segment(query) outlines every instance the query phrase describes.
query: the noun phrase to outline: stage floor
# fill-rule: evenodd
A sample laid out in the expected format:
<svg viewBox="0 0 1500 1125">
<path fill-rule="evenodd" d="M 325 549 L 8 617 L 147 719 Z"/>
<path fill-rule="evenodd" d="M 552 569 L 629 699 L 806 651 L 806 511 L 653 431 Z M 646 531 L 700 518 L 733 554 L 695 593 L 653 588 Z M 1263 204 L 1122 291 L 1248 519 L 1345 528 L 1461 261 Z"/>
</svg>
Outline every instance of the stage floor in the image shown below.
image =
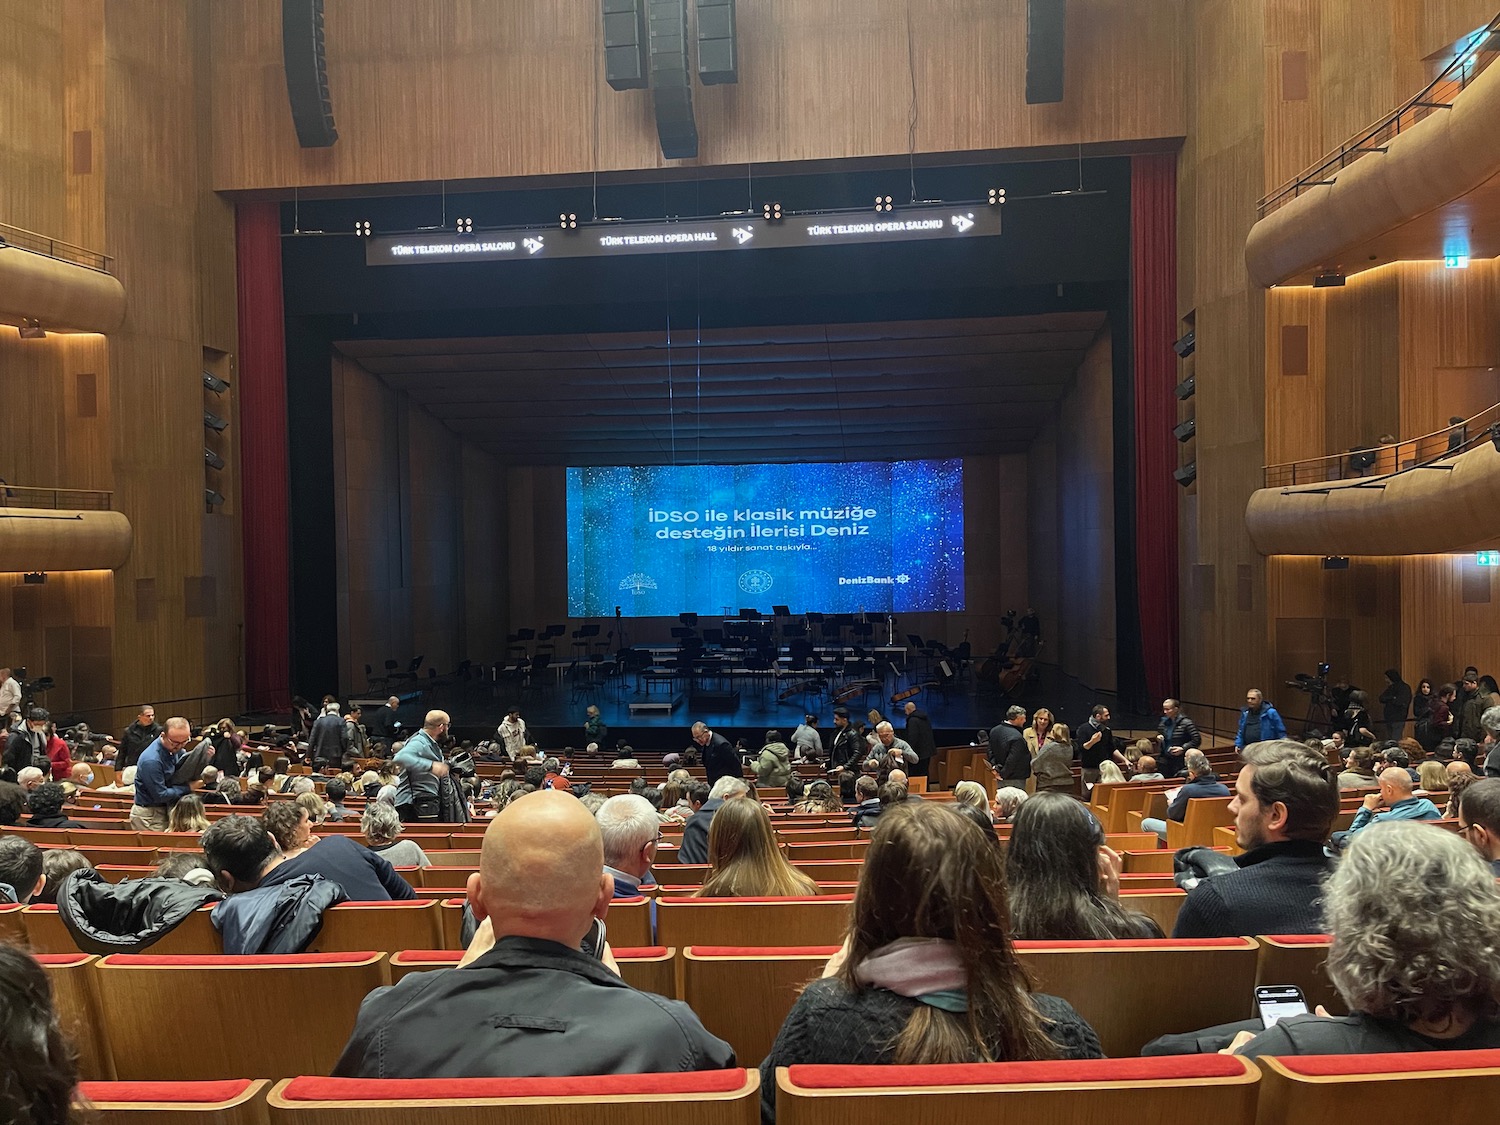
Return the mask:
<svg viewBox="0 0 1500 1125">
<path fill-rule="evenodd" d="M 470 740 L 490 737 L 511 706 L 518 706 L 535 740 L 548 749 L 581 748 L 586 707 L 597 705 L 614 741 L 623 737 L 635 748 L 664 751 L 683 748 L 691 725 L 700 719 L 733 741 L 741 737 L 758 748 L 770 728 L 788 737 L 806 712 L 818 714 L 822 732 L 831 729 L 834 703 L 827 693 L 778 698 L 782 686 L 745 677 L 705 682 L 709 692 L 690 693 L 687 687 L 637 684 L 633 675 L 590 683 L 547 674 L 529 685 L 464 683 L 439 687 L 402 704 L 400 717 L 410 728 L 420 724 L 427 709 L 447 710 L 458 738 Z M 928 688 L 911 698 L 930 717 L 941 746 L 972 742 L 978 729 L 998 724 L 1009 704 L 1049 708 L 1057 718 L 1075 728 L 1087 718 L 1094 702 L 1110 705 L 1115 728 L 1154 727 L 1159 715 L 1124 712 L 1112 694 L 1094 692 L 1050 666 L 1038 666 L 1038 678 L 1011 697 L 1002 697 L 997 689 L 977 684 L 971 669 L 944 691 Z M 873 707 L 892 720 L 899 731 L 903 725 L 902 704 L 892 704 L 889 696 L 907 685 L 889 678 L 879 687 L 844 702 L 852 717 L 862 717 Z"/>
</svg>

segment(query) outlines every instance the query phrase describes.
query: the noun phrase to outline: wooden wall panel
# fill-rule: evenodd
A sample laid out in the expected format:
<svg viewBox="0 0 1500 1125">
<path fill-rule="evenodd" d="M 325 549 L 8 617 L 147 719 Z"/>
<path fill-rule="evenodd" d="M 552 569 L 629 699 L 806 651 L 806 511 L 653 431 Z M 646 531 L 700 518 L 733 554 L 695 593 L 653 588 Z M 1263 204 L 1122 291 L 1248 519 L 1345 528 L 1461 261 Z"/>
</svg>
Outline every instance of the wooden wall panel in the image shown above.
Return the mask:
<svg viewBox="0 0 1500 1125">
<path fill-rule="evenodd" d="M 282 78 L 279 4 L 273 0 L 211 5 L 216 84 L 213 99 L 216 186 L 224 190 L 491 178 L 663 167 L 647 92 L 616 93 L 603 85 L 597 4 L 558 2 L 524 4 L 503 0 L 376 0 L 329 6 L 326 17 L 330 90 L 341 139 L 331 149 L 301 150 L 295 141 Z M 931 153 L 1176 137 L 1185 133 L 1185 0 L 1076 0 L 1067 7 L 1067 100 L 1057 105 L 1027 106 L 1023 99 L 1026 0 L 828 0 L 749 0 L 739 5 L 740 83 L 694 90 L 703 166 L 906 154 L 912 77 L 919 109 L 916 150 Z"/>
<path fill-rule="evenodd" d="M 1453 44 L 1463 37 L 1485 26 L 1496 13 L 1493 0 L 1425 0 L 1418 7 L 1418 54 L 1425 58 Z"/>
</svg>

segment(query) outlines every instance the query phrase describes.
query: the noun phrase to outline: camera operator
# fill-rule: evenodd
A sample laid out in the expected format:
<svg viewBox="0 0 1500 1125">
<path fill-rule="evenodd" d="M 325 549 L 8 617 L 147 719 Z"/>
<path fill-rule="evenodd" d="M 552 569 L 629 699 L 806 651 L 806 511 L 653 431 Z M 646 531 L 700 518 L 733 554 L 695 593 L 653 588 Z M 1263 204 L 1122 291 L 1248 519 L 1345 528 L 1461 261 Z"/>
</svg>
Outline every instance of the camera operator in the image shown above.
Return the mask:
<svg viewBox="0 0 1500 1125">
<path fill-rule="evenodd" d="M 0 667 L 0 725 L 0 729 L 8 730 L 14 725 L 20 714 L 21 696 L 21 689 L 10 667 Z"/>
</svg>

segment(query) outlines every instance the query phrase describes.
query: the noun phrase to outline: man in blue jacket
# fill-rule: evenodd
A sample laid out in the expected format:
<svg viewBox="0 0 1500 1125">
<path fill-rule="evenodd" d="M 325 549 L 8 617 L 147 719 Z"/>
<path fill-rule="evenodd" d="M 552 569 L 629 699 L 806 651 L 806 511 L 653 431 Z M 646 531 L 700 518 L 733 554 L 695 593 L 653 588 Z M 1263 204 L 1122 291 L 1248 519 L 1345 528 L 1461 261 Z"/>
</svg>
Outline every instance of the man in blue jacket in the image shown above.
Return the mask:
<svg viewBox="0 0 1500 1125">
<path fill-rule="evenodd" d="M 1263 741 L 1284 739 L 1288 736 L 1285 724 L 1274 706 L 1264 699 L 1263 694 L 1259 689 L 1251 688 L 1246 694 L 1247 707 L 1242 709 L 1234 748 L 1242 751 L 1245 747 Z"/>
<path fill-rule="evenodd" d="M 1414 797 L 1414 784 L 1407 770 L 1392 765 L 1379 774 L 1379 792 L 1366 795 L 1348 830 L 1334 834 L 1331 843 L 1335 851 L 1341 850 L 1353 835 L 1372 824 L 1398 820 L 1438 820 L 1443 815 L 1427 797 Z"/>
<path fill-rule="evenodd" d="M 172 784 L 173 775 L 187 754 L 192 737 L 191 726 L 184 717 L 169 718 L 161 734 L 142 751 L 136 765 L 133 805 L 129 814 L 130 827 L 138 831 L 166 831 L 171 808 L 192 790 L 201 787 L 201 781 L 178 785 Z"/>
</svg>

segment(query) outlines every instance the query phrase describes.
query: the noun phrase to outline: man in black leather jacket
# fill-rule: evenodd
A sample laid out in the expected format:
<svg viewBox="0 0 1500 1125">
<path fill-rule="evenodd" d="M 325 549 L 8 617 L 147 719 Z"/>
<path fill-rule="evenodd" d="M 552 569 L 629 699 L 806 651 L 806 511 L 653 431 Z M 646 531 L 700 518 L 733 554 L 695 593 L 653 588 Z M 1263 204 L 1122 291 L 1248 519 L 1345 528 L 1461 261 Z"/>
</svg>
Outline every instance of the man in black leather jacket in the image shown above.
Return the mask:
<svg viewBox="0 0 1500 1125">
<path fill-rule="evenodd" d="M 708 1033 L 686 1004 L 635 990 L 617 976 L 605 946 L 603 961 L 579 947 L 608 909 L 615 885 L 603 869 L 603 848 L 597 823 L 572 795 L 554 790 L 531 793 L 508 805 L 492 822 L 485 836 L 478 878 L 470 883 L 469 902 L 481 925 L 458 968 L 409 975 L 394 987 L 373 991 L 364 1001 L 352 1036 L 333 1071 L 335 1076 L 421 1078 L 558 1076 L 643 1073 L 722 1069 L 736 1064 L 732 1047 Z"/>
</svg>

